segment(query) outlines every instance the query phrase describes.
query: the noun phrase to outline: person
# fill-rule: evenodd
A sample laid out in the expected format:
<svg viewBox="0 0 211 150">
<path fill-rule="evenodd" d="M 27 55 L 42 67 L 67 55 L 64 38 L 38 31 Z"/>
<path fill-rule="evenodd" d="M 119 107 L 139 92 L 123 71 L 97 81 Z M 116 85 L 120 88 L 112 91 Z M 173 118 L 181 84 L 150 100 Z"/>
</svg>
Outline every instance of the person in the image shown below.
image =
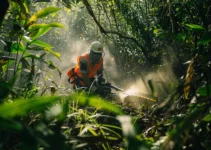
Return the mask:
<svg viewBox="0 0 211 150">
<path fill-rule="evenodd" d="M 103 81 L 103 59 L 105 52 L 104 54 L 103 45 L 98 41 L 94 41 L 91 45 L 89 50 L 90 51 L 83 54 L 77 58 L 77 65 L 73 68 L 68 71 L 67 74 L 69 78 L 68 81 L 73 84 L 73 88 L 76 89 L 76 88 L 85 87 L 92 88 L 91 92 L 96 90 L 96 87 L 92 85 L 93 80 L 94 82 L 95 77 L 97 77 L 99 81 Z"/>
</svg>

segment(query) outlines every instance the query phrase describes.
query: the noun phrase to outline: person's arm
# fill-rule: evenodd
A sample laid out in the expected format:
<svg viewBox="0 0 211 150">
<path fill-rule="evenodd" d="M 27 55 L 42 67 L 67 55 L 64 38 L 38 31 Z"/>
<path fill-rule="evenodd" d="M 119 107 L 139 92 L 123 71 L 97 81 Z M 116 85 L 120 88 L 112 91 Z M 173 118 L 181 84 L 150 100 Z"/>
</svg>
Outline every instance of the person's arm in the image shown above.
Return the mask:
<svg viewBox="0 0 211 150">
<path fill-rule="evenodd" d="M 86 59 L 85 58 L 81 58 L 80 61 L 80 71 L 82 75 L 82 77 L 84 81 L 85 86 L 89 87 L 91 83 L 91 82 L 88 76 L 88 64 Z"/>
<path fill-rule="evenodd" d="M 105 82 L 105 79 L 103 77 L 103 72 L 104 68 L 103 70 L 103 64 L 100 69 L 97 71 L 98 81 L 101 83 Z"/>
<path fill-rule="evenodd" d="M 88 78 L 88 73 L 82 73 L 82 77 L 84 81 L 85 86 L 88 87 L 89 87 L 91 83 L 89 77 Z"/>
</svg>

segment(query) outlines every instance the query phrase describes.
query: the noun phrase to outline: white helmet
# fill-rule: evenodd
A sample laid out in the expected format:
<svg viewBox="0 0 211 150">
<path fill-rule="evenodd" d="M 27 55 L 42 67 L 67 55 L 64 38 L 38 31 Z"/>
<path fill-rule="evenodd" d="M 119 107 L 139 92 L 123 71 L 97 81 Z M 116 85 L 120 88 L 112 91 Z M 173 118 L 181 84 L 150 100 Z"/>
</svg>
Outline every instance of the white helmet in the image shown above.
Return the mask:
<svg viewBox="0 0 211 150">
<path fill-rule="evenodd" d="M 103 53 L 104 52 L 103 49 L 103 45 L 98 41 L 96 41 L 92 43 L 90 47 L 90 50 L 96 53 Z"/>
</svg>

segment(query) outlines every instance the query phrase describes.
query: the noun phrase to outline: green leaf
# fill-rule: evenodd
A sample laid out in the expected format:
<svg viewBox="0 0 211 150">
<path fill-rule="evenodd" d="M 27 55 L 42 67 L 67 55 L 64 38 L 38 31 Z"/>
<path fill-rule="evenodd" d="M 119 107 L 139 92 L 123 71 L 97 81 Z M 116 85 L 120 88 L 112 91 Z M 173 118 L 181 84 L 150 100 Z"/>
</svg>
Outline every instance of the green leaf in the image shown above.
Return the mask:
<svg viewBox="0 0 211 150">
<path fill-rule="evenodd" d="M 33 111 L 39 112 L 43 110 L 48 106 L 54 102 L 55 102 L 61 99 L 58 97 L 41 97 L 43 98 L 39 98 L 23 99 L 17 99 L 12 102 L 13 103 L 7 103 L 0 105 L 0 117 L 9 119 L 10 118 L 16 117 L 19 116 L 24 116 L 30 112 Z"/>
<path fill-rule="evenodd" d="M 21 10 L 20 16 L 22 20 L 26 20 L 29 12 L 28 9 L 26 2 L 20 2 L 18 3 L 21 9 L 20 12 Z"/>
<path fill-rule="evenodd" d="M 48 48 L 44 48 L 44 50 L 52 54 L 56 57 L 61 61 L 60 57 L 60 53 L 56 52 L 55 53 L 52 49 Z"/>
<path fill-rule="evenodd" d="M 152 94 L 152 96 L 154 96 L 155 90 L 154 91 L 154 86 L 152 80 L 148 80 L 148 84 L 151 90 Z"/>
<path fill-rule="evenodd" d="M 39 11 L 35 14 L 29 19 L 29 23 L 28 24 L 30 25 L 35 22 L 37 21 L 37 19 L 46 17 L 47 16 L 52 13 L 54 13 L 60 10 L 62 8 L 51 7 L 47 7 L 49 8 L 45 8 Z"/>
<path fill-rule="evenodd" d="M 98 136 L 98 134 L 90 127 L 88 127 L 88 131 L 94 136 Z"/>
<path fill-rule="evenodd" d="M 45 8 L 37 12 L 35 15 L 37 18 L 41 18 L 45 17 L 50 14 L 52 13 L 59 12 L 57 11 L 61 10 L 61 8 L 53 7 L 47 7 L 49 8 Z"/>
<path fill-rule="evenodd" d="M 47 48 L 51 48 L 53 47 L 49 44 L 39 40 L 34 40 L 30 43 L 41 47 Z"/>
<path fill-rule="evenodd" d="M 104 100 L 98 97 L 94 97 L 79 93 L 81 94 L 80 97 L 77 93 L 73 95 L 76 97 L 73 99 L 77 99 L 80 104 L 82 105 L 94 107 L 98 109 L 102 109 L 106 110 L 110 112 L 112 112 L 116 114 L 122 114 L 124 113 L 120 110 L 121 109 L 112 103 L 106 100 Z"/>
<path fill-rule="evenodd" d="M 17 50 L 19 52 L 23 52 L 25 50 L 25 46 L 24 45 L 21 41 L 20 43 L 13 43 L 11 47 L 11 52 L 13 53 L 17 53 Z"/>
<path fill-rule="evenodd" d="M 52 61 L 45 61 L 45 63 L 47 63 L 49 68 L 52 69 L 56 69 L 58 72 L 61 79 L 61 74 L 62 74 L 58 67 L 55 66 Z"/>
<path fill-rule="evenodd" d="M 199 94 L 201 96 L 208 96 L 208 90 L 210 95 L 211 93 L 211 85 L 207 85 L 209 86 L 204 86 L 200 88 L 197 90 L 197 94 Z"/>
<path fill-rule="evenodd" d="M 189 29 L 196 30 L 200 30 L 204 31 L 205 29 L 205 28 L 199 25 L 193 24 L 185 24 Z"/>
<path fill-rule="evenodd" d="M 23 36 L 23 38 L 22 39 L 27 42 L 32 42 L 32 39 L 28 36 Z"/>
<path fill-rule="evenodd" d="M 52 27 L 42 27 L 44 28 L 40 28 L 38 32 L 34 35 L 32 36 L 32 40 L 34 40 L 40 37 L 48 32 L 51 28 Z"/>
<path fill-rule="evenodd" d="M 39 60 L 41 60 L 41 56 L 36 54 L 28 54 L 30 55 L 26 55 L 22 58 L 28 58 L 26 57 L 33 58 Z M 44 61 L 43 58 L 42 60 Z"/>
<path fill-rule="evenodd" d="M 209 114 L 202 119 L 203 120 L 207 122 L 211 122 L 211 114 Z"/>
<path fill-rule="evenodd" d="M 174 36 L 175 40 L 181 41 L 184 42 L 187 36 L 185 33 L 180 33 Z"/>
<path fill-rule="evenodd" d="M 52 61 L 46 61 L 49 66 L 47 66 L 51 69 L 56 69 L 57 68 L 53 63 Z"/>
<path fill-rule="evenodd" d="M 23 2 L 23 5 L 26 13 L 28 14 L 29 12 L 28 7 L 26 3 L 27 2 Z"/>
<path fill-rule="evenodd" d="M 39 51 L 43 51 L 45 49 L 38 46 L 31 46 L 31 45 L 27 47 L 27 50 Z"/>
<path fill-rule="evenodd" d="M 35 39 L 38 38 L 43 35 L 47 33 L 52 27 L 55 27 L 64 28 L 64 27 L 61 23 L 55 22 L 48 24 L 34 24 L 29 27 L 28 31 L 30 31 L 35 32 L 33 31 L 37 30 L 39 31 L 35 34 L 31 34 L 33 35 L 30 37 L 34 37 L 31 39 Z"/>
<path fill-rule="evenodd" d="M 17 131 L 21 131 L 23 128 L 22 124 L 19 123 L 19 122 L 11 120 L 4 118 L 0 118 L 1 122 L 0 120 L 0 128 L 3 129 L 13 130 Z"/>
<path fill-rule="evenodd" d="M 101 132 L 104 132 L 106 129 L 106 132 L 109 132 L 115 135 L 119 138 L 123 137 L 120 135 L 120 134 L 113 130 L 107 127 L 101 126 L 101 130 L 105 130 Z M 120 128 L 116 126 L 113 128 L 121 130 L 121 128 Z"/>
<path fill-rule="evenodd" d="M 211 32 L 209 32 L 205 33 L 205 34 L 200 40 L 198 43 L 199 45 L 203 45 L 208 44 L 211 40 Z"/>
<path fill-rule="evenodd" d="M 35 24 L 31 25 L 28 29 L 28 31 L 30 31 L 38 29 L 45 27 L 55 27 L 64 28 L 64 25 L 58 22 L 53 22 L 49 24 Z"/>
<path fill-rule="evenodd" d="M 7 65 L 2 66 L 2 72 L 5 73 L 6 73 L 7 69 L 14 63 L 14 60 L 9 60 L 9 63 L 8 61 Z"/>
</svg>

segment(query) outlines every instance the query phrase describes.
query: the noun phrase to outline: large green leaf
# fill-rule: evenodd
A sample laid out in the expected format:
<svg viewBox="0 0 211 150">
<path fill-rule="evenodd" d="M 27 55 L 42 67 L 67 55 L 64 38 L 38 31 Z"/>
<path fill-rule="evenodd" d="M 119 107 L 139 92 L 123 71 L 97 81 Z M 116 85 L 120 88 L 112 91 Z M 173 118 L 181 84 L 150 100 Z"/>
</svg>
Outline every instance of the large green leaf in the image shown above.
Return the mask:
<svg viewBox="0 0 211 150">
<path fill-rule="evenodd" d="M 35 24 L 31 26 L 30 26 L 28 30 L 31 31 L 38 30 L 38 31 L 34 36 L 32 33 L 32 38 L 33 40 L 40 37 L 41 36 L 45 34 L 53 27 L 57 27 L 64 28 L 64 27 L 61 23 L 53 22 L 55 23 L 45 24 Z"/>
<path fill-rule="evenodd" d="M 47 48 L 51 48 L 53 47 L 49 44 L 39 40 L 34 40 L 30 43 L 41 47 Z"/>
<path fill-rule="evenodd" d="M 30 31 L 38 29 L 45 27 L 57 27 L 64 28 L 64 25 L 58 22 L 53 22 L 49 24 L 35 24 L 31 25 L 28 29 L 28 31 Z"/>
<path fill-rule="evenodd" d="M 199 45 L 203 45 L 208 44 L 211 40 L 211 32 L 209 32 L 205 33 L 205 34 L 200 40 L 198 43 Z"/>
<path fill-rule="evenodd" d="M 19 116 L 24 116 L 30 112 L 40 112 L 44 110 L 48 107 L 55 102 L 59 101 L 65 97 L 53 96 L 49 96 L 51 97 L 35 97 L 28 99 L 18 99 L 14 100 L 10 103 L 5 103 L 1 105 L 0 106 L 0 117 L 9 119 L 10 118 L 16 117 Z M 67 101 L 74 100 L 78 100 L 79 103 L 83 105 L 90 106 L 100 109 L 104 109 L 117 114 L 123 114 L 121 110 L 116 106 L 112 103 L 108 101 L 106 101 L 96 97 L 88 97 L 87 95 L 79 94 L 81 95 L 75 94 L 73 94 L 65 98 Z"/>
<path fill-rule="evenodd" d="M 45 17 L 50 14 L 52 13 L 59 12 L 57 11 L 61 10 L 61 8 L 53 7 L 48 7 L 46 8 L 45 8 L 39 11 L 35 14 L 34 14 L 37 18 L 41 18 Z"/>
<path fill-rule="evenodd" d="M 56 52 L 55 53 L 52 49 L 48 48 L 44 48 L 44 50 L 52 54 L 60 60 L 61 60 L 60 57 L 60 53 Z"/>
<path fill-rule="evenodd" d="M 76 100 L 81 104 L 87 106 L 89 106 L 94 107 L 98 109 L 102 109 L 106 110 L 110 112 L 112 112 L 119 115 L 123 114 L 123 113 L 120 108 L 115 105 L 112 103 L 106 100 L 104 100 L 98 97 L 91 96 L 85 95 L 80 93 L 80 97 L 77 93 L 73 95 L 75 100 Z"/>
<path fill-rule="evenodd" d="M 40 37 L 48 32 L 51 28 L 52 27 L 44 27 L 40 28 L 36 34 L 32 36 L 32 40 L 34 40 Z"/>
<path fill-rule="evenodd" d="M 49 8 L 45 8 L 39 11 L 32 16 L 31 17 L 29 20 L 29 24 L 28 22 L 29 26 L 33 24 L 33 23 L 37 21 L 37 19 L 46 17 L 48 15 L 52 13 L 54 13 L 60 10 L 60 8 L 52 7 L 47 7 Z"/>
<path fill-rule="evenodd" d="M 205 29 L 205 28 L 199 25 L 193 24 L 184 24 L 190 29 L 195 30 L 199 30 L 204 31 Z"/>
<path fill-rule="evenodd" d="M 48 106 L 54 102 L 55 102 L 61 99 L 58 97 L 38 97 L 40 98 L 23 99 L 19 99 L 15 100 L 11 103 L 6 103 L 2 105 L 0 105 L 0 117 L 9 119 L 10 118 L 16 117 L 19 116 L 24 116 L 29 113 L 29 112 L 34 111 L 38 112 L 44 110 Z"/>
</svg>

